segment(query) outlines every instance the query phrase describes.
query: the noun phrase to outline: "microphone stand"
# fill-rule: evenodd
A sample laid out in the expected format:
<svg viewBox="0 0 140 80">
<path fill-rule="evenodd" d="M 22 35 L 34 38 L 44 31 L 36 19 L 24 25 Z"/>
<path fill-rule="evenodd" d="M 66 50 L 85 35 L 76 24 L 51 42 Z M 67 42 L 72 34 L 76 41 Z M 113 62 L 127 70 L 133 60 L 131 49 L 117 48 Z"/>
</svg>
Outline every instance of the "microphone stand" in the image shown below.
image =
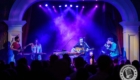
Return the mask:
<svg viewBox="0 0 140 80">
<path fill-rule="evenodd" d="M 62 49 L 62 51 L 67 51 L 63 49 L 64 48 L 66 47 L 69 42 L 73 39 L 73 38 L 74 37 L 70 38 L 66 44 L 62 47 Z"/>
</svg>

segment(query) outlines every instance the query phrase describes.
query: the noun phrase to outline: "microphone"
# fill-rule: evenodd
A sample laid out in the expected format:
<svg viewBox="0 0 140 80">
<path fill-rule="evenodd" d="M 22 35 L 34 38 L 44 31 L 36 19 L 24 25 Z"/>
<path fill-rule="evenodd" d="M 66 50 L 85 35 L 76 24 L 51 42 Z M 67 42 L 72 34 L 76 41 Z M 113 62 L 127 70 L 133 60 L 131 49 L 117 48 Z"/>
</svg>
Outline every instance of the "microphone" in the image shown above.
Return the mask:
<svg viewBox="0 0 140 80">
<path fill-rule="evenodd" d="M 86 38 L 87 37 L 83 37 L 84 42 Z"/>
</svg>

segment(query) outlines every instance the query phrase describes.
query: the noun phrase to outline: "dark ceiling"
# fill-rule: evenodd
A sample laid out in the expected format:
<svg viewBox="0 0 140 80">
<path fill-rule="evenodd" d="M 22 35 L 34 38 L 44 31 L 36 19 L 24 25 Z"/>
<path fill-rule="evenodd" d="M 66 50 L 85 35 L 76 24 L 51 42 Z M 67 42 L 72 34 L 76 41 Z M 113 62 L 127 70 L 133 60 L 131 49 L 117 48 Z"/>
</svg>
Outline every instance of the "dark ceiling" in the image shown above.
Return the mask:
<svg viewBox="0 0 140 80">
<path fill-rule="evenodd" d="M 9 13 L 12 6 L 15 1 L 16 0 L 0 0 L 0 21 L 7 20 L 8 18 Z M 134 5 L 136 9 L 138 14 L 139 20 L 140 22 L 140 0 L 131 0 Z"/>
<path fill-rule="evenodd" d="M 7 20 L 8 18 L 9 13 L 12 6 L 15 1 L 16 0 L 0 0 L 0 21 Z"/>
</svg>

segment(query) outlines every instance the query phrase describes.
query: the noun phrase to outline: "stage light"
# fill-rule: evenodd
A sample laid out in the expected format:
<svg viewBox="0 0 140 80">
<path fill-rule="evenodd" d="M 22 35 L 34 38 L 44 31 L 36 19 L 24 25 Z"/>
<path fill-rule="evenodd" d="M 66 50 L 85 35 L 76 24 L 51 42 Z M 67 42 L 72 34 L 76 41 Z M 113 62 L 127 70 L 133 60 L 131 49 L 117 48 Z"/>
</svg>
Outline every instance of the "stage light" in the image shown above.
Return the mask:
<svg viewBox="0 0 140 80">
<path fill-rule="evenodd" d="M 90 51 L 89 55 L 92 56 L 93 56 L 93 52 Z"/>
<path fill-rule="evenodd" d="M 54 8 L 55 8 L 55 6 L 51 6 Z"/>
<path fill-rule="evenodd" d="M 99 6 L 96 5 L 95 7 L 97 8 Z"/>
<path fill-rule="evenodd" d="M 58 6 L 61 7 L 61 5 Z"/>
<path fill-rule="evenodd" d="M 48 5 L 49 4 L 45 4 L 46 8 Z"/>
<path fill-rule="evenodd" d="M 82 8 L 85 8 L 83 5 Z"/>
<path fill-rule="evenodd" d="M 64 6 L 67 7 L 67 5 Z"/>
<path fill-rule="evenodd" d="M 78 8 L 78 5 L 76 5 L 76 8 Z"/>
<path fill-rule="evenodd" d="M 72 5 L 69 6 L 72 7 Z"/>
<path fill-rule="evenodd" d="M 42 5 L 39 5 L 39 7 L 42 7 Z"/>
</svg>

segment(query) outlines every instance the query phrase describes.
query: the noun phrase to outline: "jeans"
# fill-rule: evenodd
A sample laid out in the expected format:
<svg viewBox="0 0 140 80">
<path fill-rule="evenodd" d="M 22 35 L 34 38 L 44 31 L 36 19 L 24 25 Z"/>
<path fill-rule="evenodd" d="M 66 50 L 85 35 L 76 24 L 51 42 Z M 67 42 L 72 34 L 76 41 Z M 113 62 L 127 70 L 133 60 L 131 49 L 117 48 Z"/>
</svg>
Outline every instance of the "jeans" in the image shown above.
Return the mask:
<svg viewBox="0 0 140 80">
<path fill-rule="evenodd" d="M 37 56 L 38 60 L 42 60 L 42 57 L 43 56 L 39 55 Z"/>
<path fill-rule="evenodd" d="M 18 52 L 17 51 L 13 51 L 15 62 L 18 60 Z"/>
<path fill-rule="evenodd" d="M 31 60 L 35 60 L 36 59 L 35 55 L 36 57 L 35 53 L 32 53 L 31 56 Z"/>
<path fill-rule="evenodd" d="M 80 56 L 81 58 L 82 56 L 84 60 L 88 63 L 90 62 L 90 56 L 88 52 L 86 52 L 86 53 Z"/>
<path fill-rule="evenodd" d="M 11 62 L 15 62 L 14 55 L 10 55 L 9 57 L 8 55 L 8 64 Z"/>
<path fill-rule="evenodd" d="M 32 53 L 31 56 L 31 60 L 42 60 L 42 56 L 36 53 Z"/>
</svg>

